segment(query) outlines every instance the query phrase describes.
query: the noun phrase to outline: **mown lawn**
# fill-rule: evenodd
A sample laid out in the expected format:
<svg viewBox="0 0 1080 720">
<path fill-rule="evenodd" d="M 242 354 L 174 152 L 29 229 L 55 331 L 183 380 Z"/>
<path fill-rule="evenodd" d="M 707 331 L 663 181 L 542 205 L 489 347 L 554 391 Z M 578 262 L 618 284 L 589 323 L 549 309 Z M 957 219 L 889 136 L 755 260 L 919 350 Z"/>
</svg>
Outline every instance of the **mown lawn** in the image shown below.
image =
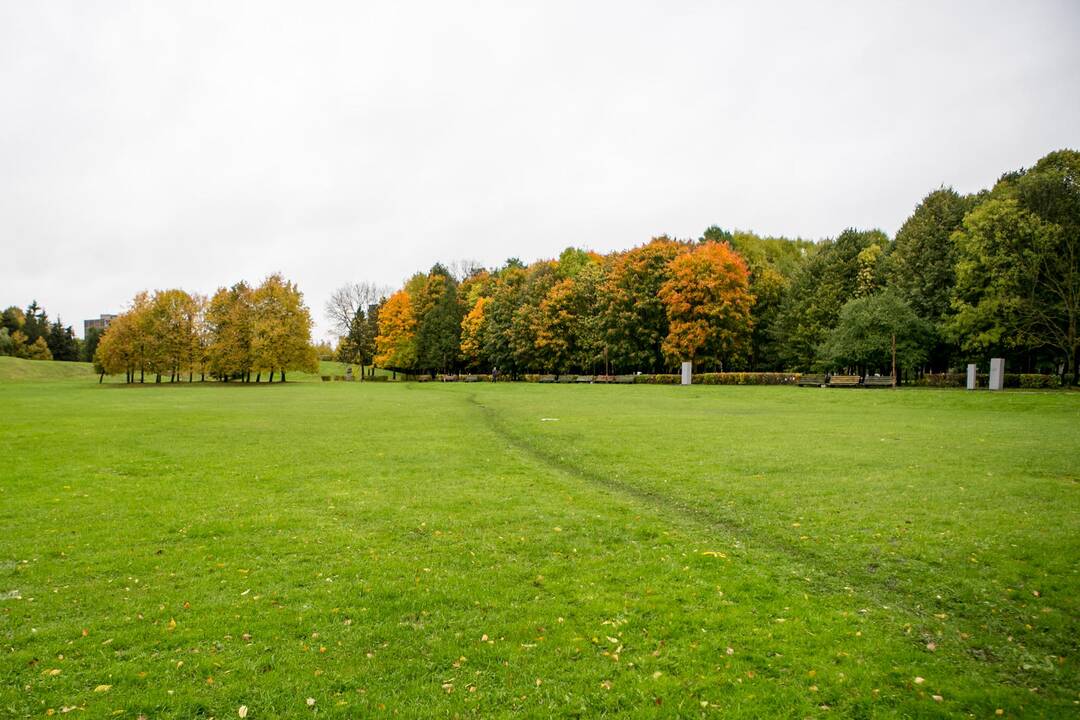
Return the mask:
<svg viewBox="0 0 1080 720">
<path fill-rule="evenodd" d="M 1080 393 L 828 390 L 791 388 L 294 383 L 267 385 L 98 386 L 91 375 L 74 381 L 0 382 L 0 717 L 140 717 L 246 717 L 493 716 L 939 717 L 1075 717 L 1080 710 L 1080 431 Z"/>
</svg>

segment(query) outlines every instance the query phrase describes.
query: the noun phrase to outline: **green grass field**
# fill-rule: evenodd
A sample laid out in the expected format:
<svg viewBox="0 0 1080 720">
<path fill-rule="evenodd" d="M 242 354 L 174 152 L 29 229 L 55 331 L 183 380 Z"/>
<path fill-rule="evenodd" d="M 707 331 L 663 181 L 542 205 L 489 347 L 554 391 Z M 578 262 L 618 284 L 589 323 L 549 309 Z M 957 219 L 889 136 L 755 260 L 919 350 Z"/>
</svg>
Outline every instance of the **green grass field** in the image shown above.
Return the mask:
<svg viewBox="0 0 1080 720">
<path fill-rule="evenodd" d="M 110 718 L 236 718 L 244 705 L 248 718 L 414 716 L 944 717 L 1076 717 L 1080 711 L 1080 393 L 707 387 L 361 383 L 99 385 L 88 368 L 73 377 L 16 381 L 11 360 L 0 371 L 0 716 Z"/>
</svg>

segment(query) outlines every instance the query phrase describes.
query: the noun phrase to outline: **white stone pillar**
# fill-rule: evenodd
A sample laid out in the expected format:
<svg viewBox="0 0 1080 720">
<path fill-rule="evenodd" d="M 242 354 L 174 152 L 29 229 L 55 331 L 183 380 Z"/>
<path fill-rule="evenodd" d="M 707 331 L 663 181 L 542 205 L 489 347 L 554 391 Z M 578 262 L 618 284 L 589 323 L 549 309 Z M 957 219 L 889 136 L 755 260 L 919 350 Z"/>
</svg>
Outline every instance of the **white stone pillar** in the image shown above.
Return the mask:
<svg viewBox="0 0 1080 720">
<path fill-rule="evenodd" d="M 975 390 L 977 387 L 977 368 L 976 364 L 967 364 L 967 382 L 966 386 L 968 390 Z"/>
<path fill-rule="evenodd" d="M 989 390 L 1002 390 L 1004 381 L 1004 358 L 992 358 L 990 364 Z"/>
<path fill-rule="evenodd" d="M 681 385 L 692 385 L 692 362 L 688 361 L 682 362 L 681 371 Z"/>
</svg>

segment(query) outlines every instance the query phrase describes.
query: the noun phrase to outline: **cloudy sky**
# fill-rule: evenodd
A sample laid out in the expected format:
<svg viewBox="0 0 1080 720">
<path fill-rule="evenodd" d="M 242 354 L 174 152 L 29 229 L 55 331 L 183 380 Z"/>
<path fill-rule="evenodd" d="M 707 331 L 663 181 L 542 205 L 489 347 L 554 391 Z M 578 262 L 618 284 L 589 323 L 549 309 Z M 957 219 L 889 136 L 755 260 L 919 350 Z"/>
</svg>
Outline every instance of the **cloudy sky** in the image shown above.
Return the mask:
<svg viewBox="0 0 1080 720">
<path fill-rule="evenodd" d="M 324 333 L 323 303 L 332 289 L 349 280 L 369 280 L 396 286 L 414 270 L 463 257 L 494 265 L 513 255 L 531 261 L 574 245 L 605 251 L 632 246 L 660 233 L 696 238 L 708 224 L 818 239 L 850 227 L 879 227 L 892 235 L 922 196 L 942 183 L 966 192 L 989 186 L 1003 171 L 1029 165 L 1054 148 L 1080 147 L 1080 2 L 1059 2 L 496 2 L 71 2 L 0 0 L 0 233 L 4 262 L 0 306 L 37 301 L 81 332 L 81 319 L 122 309 L 136 290 L 179 286 L 200 293 L 279 270 L 298 282 Z"/>
</svg>

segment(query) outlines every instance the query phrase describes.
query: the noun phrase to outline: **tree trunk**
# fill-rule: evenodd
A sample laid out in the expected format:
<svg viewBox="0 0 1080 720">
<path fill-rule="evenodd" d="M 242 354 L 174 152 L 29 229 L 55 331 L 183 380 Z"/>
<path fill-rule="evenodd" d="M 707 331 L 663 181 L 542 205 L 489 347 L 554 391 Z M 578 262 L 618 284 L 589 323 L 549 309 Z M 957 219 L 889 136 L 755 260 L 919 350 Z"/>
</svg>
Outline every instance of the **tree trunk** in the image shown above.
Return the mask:
<svg viewBox="0 0 1080 720">
<path fill-rule="evenodd" d="M 99 384 L 102 384 L 104 376 L 104 371 L 100 374 L 99 379 Z"/>
<path fill-rule="evenodd" d="M 280 376 L 281 380 L 279 380 L 283 383 L 286 382 L 285 375 L 285 371 L 283 368 L 280 372 Z"/>
<path fill-rule="evenodd" d="M 261 371 L 258 371 L 256 375 L 256 381 L 255 379 L 256 384 L 260 383 L 261 379 Z"/>
<path fill-rule="evenodd" d="M 142 366 L 140 366 L 140 376 L 139 381 L 142 385 L 145 381 L 145 368 Z"/>
<path fill-rule="evenodd" d="M 155 382 L 156 384 L 160 384 L 161 380 L 161 374 L 156 372 L 155 377 Z"/>
<path fill-rule="evenodd" d="M 271 369 L 269 374 L 269 378 L 268 382 L 272 384 L 273 382 L 274 375 L 274 371 L 275 370 Z"/>
</svg>

